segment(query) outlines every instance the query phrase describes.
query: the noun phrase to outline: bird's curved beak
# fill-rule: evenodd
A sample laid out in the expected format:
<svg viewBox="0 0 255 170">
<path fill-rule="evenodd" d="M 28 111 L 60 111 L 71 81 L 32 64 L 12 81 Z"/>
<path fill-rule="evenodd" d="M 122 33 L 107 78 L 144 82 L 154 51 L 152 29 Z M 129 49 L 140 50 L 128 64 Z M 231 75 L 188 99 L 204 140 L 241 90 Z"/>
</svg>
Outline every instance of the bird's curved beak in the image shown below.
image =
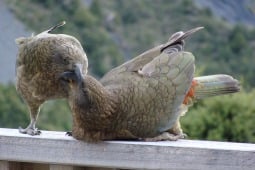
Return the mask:
<svg viewBox="0 0 255 170">
<path fill-rule="evenodd" d="M 74 71 L 76 75 L 77 79 L 78 86 L 79 84 L 80 86 L 83 80 L 83 76 L 82 72 L 83 74 L 82 68 L 83 70 L 83 65 L 81 64 L 75 64 L 75 67 Z"/>
<path fill-rule="evenodd" d="M 60 81 L 61 81 L 65 83 L 69 83 L 67 84 L 72 83 L 76 80 L 76 76 L 74 72 L 74 71 L 68 71 L 61 73 L 59 76 Z"/>
<path fill-rule="evenodd" d="M 81 85 L 83 78 L 82 71 L 83 65 L 81 64 L 75 64 L 74 69 L 75 70 L 67 71 L 66 71 L 60 74 L 59 79 L 63 82 L 70 84 L 77 83 L 79 85 Z"/>
</svg>

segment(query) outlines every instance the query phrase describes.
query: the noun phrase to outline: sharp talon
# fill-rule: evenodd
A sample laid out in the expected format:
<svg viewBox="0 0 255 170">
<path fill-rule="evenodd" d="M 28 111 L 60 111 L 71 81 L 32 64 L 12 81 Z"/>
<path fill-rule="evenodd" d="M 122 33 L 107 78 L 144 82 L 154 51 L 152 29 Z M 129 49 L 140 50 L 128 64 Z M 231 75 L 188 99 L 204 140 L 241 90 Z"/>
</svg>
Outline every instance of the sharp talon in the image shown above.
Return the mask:
<svg viewBox="0 0 255 170">
<path fill-rule="evenodd" d="M 72 136 L 72 131 L 68 131 L 68 133 L 67 131 L 65 135 L 68 136 Z"/>
<path fill-rule="evenodd" d="M 188 135 L 184 133 L 183 133 L 181 134 L 180 135 L 180 139 L 184 139 L 188 137 Z"/>
<path fill-rule="evenodd" d="M 36 128 L 33 132 L 36 134 L 34 135 L 40 135 L 41 133 L 41 131 Z"/>
</svg>

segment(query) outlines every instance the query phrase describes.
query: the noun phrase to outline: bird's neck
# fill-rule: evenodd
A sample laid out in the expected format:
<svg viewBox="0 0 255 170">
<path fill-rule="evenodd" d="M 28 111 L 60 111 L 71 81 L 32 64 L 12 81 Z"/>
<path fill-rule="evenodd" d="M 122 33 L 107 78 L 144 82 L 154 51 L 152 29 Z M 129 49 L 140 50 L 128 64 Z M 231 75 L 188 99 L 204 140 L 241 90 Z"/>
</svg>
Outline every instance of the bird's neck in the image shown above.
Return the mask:
<svg viewBox="0 0 255 170">
<path fill-rule="evenodd" d="M 91 119 L 96 119 L 93 121 L 100 121 L 99 118 L 106 119 L 110 119 L 110 118 L 115 111 L 116 107 L 116 103 L 112 94 L 106 89 L 104 87 L 101 83 L 94 78 L 90 76 L 84 76 L 83 88 L 79 88 L 79 90 L 83 90 L 78 92 L 76 97 L 78 97 L 76 101 L 81 103 L 75 103 L 78 104 L 84 110 L 82 114 L 84 115 L 82 116 L 87 116 Z"/>
</svg>

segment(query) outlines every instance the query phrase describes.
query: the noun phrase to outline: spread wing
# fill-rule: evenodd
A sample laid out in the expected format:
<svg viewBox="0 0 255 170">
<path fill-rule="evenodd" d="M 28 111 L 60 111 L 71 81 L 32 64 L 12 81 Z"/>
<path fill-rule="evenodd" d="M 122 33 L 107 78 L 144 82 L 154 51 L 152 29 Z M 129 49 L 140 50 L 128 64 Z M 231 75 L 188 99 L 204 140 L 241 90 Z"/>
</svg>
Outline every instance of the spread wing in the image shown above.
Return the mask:
<svg viewBox="0 0 255 170">
<path fill-rule="evenodd" d="M 110 71 L 100 80 L 103 85 L 108 85 L 114 83 L 118 74 L 125 72 L 137 72 L 150 62 L 155 58 L 159 56 L 163 53 L 172 54 L 170 53 L 175 53 L 181 51 L 183 51 L 184 43 L 184 39 L 195 32 L 203 28 L 204 27 L 197 27 L 186 32 L 182 32 L 182 31 L 174 33 L 169 39 L 170 40 L 166 43 L 153 48 L 147 51 L 127 62 L 115 68 Z"/>
</svg>

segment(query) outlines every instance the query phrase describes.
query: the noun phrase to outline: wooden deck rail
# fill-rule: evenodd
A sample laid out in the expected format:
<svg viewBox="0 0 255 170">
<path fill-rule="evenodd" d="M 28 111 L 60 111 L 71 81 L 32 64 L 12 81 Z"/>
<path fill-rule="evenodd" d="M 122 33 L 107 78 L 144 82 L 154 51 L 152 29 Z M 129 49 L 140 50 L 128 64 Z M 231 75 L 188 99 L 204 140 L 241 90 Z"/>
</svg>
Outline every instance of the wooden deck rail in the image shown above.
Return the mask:
<svg viewBox="0 0 255 170">
<path fill-rule="evenodd" d="M 64 132 L 43 131 L 40 136 L 31 136 L 18 133 L 18 129 L 8 129 L 0 128 L 0 170 L 57 170 L 106 169 L 110 168 L 131 169 L 171 169 L 176 170 L 180 169 L 185 170 L 189 169 L 216 170 L 222 169 L 223 170 L 238 170 L 255 169 L 255 144 L 206 141 L 190 140 L 181 140 L 174 142 L 147 142 L 125 141 L 107 141 L 93 144 L 75 140 L 71 137 L 65 136 Z M 86 167 L 101 167 L 99 168 L 84 168 Z"/>
</svg>

